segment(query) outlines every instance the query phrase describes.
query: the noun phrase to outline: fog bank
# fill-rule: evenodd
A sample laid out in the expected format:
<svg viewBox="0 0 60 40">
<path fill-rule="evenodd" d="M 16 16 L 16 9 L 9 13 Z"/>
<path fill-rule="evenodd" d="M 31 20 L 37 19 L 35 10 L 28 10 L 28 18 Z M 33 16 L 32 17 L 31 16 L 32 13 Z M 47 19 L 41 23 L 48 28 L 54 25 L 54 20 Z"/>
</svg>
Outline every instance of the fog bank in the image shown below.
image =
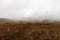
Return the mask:
<svg viewBox="0 0 60 40">
<path fill-rule="evenodd" d="M 57 20 L 58 21 L 59 20 L 60 22 L 60 0 L 0 0 L 0 18 L 5 18 L 14 19 L 21 20 L 34 19 L 43 20 L 47 19 L 52 20 Z"/>
</svg>

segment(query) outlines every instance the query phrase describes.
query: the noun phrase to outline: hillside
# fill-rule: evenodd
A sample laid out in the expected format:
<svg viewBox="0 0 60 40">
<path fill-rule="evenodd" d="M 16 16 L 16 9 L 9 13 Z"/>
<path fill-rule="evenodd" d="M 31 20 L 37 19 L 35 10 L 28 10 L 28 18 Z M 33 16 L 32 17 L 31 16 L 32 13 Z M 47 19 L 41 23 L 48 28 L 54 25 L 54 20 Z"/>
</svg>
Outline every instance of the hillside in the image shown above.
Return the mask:
<svg viewBox="0 0 60 40">
<path fill-rule="evenodd" d="M 0 19 L 0 40 L 60 40 L 60 22 L 57 21 L 53 22 L 47 20 L 40 22 L 42 21 L 36 21 L 38 20 L 33 21 L 35 20 L 31 21 L 27 21 L 17 20 L 3 19 Z"/>
</svg>

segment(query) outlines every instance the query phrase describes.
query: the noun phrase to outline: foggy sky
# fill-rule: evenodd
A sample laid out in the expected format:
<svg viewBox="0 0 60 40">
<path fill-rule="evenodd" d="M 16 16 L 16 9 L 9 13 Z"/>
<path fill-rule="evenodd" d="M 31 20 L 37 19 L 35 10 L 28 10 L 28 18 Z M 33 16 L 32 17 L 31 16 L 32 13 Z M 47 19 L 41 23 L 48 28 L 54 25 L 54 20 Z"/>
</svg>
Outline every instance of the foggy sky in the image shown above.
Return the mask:
<svg viewBox="0 0 60 40">
<path fill-rule="evenodd" d="M 53 20 L 60 20 L 60 0 L 0 0 L 0 18 L 4 18 L 17 19 L 30 19 L 28 18 L 33 19 L 31 18 L 35 19 L 39 19 L 42 20 L 46 19 Z"/>
</svg>

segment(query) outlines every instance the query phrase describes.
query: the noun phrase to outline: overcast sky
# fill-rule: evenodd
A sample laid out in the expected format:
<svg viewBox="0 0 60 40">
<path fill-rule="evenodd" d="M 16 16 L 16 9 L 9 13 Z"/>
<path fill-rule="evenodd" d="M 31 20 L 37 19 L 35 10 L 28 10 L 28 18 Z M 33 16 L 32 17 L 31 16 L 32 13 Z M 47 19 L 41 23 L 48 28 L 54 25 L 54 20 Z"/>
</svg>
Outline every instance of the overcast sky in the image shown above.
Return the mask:
<svg viewBox="0 0 60 40">
<path fill-rule="evenodd" d="M 31 18 L 35 19 L 38 19 L 43 20 L 41 19 L 45 20 L 44 19 L 56 20 L 60 20 L 60 0 L 0 0 L 0 18 L 4 18 L 17 19 L 30 19 L 28 18 L 33 19 Z"/>
</svg>

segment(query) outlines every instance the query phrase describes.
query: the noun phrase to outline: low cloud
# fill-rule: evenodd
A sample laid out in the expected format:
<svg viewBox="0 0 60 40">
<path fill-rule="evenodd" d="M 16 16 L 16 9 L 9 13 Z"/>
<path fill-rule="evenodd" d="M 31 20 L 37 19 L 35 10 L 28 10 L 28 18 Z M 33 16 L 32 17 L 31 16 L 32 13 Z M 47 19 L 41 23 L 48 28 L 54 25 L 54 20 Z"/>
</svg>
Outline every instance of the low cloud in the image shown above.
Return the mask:
<svg viewBox="0 0 60 40">
<path fill-rule="evenodd" d="M 3 18 L 17 19 L 20 19 L 18 20 L 23 19 L 30 19 L 28 18 L 32 19 L 45 20 L 43 19 L 56 20 L 60 20 L 60 0 L 0 0 L 0 17 Z"/>
</svg>

